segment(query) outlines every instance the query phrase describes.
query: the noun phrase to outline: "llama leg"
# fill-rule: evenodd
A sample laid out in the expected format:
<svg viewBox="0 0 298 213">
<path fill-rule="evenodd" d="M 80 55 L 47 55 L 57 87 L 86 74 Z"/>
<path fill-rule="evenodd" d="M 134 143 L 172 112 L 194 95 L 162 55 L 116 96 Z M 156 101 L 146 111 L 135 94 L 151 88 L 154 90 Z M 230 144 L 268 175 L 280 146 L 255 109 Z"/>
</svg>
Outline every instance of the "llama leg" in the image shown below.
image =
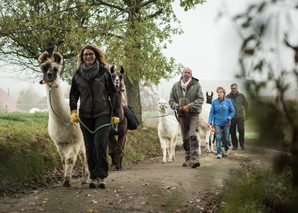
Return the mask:
<svg viewBox="0 0 298 213">
<path fill-rule="evenodd" d="M 111 164 L 112 167 L 115 167 L 116 165 L 115 156 L 116 152 L 116 148 L 115 145 L 117 144 L 117 140 L 116 140 L 114 135 L 113 134 L 109 134 L 108 139 L 108 154 L 110 155 L 112 163 Z"/>
<path fill-rule="evenodd" d="M 67 156 L 65 160 L 65 165 L 64 178 L 64 182 L 63 186 L 65 187 L 69 187 L 71 182 L 73 168 L 76 162 L 78 153 L 79 151 L 79 147 L 71 147 Z"/>
<path fill-rule="evenodd" d="M 162 139 L 161 142 L 162 145 L 161 146 L 163 153 L 163 163 L 166 163 L 166 154 L 167 150 L 165 141 Z"/>
<path fill-rule="evenodd" d="M 210 135 L 210 130 L 208 130 L 206 131 L 205 140 L 207 152 L 208 154 L 210 151 L 209 143 Z"/>
<path fill-rule="evenodd" d="M 198 142 L 198 154 L 201 155 L 201 139 L 199 134 L 197 138 Z"/>
<path fill-rule="evenodd" d="M 66 157 L 65 148 L 64 150 L 63 146 L 59 145 L 60 146 L 56 145 L 57 150 L 59 154 L 62 165 L 64 170 L 65 170 L 65 161 Z"/>
<path fill-rule="evenodd" d="M 211 148 L 211 152 L 214 153 L 214 146 L 215 140 L 215 136 L 214 132 L 211 132 L 211 135 L 210 142 L 211 140 L 210 144 Z"/>
<path fill-rule="evenodd" d="M 171 163 L 172 161 L 172 143 L 170 142 L 167 147 L 168 157 L 168 162 Z"/>
<path fill-rule="evenodd" d="M 175 160 L 175 150 L 177 142 L 176 139 L 176 135 L 173 140 L 172 153 L 172 159 Z"/>
<path fill-rule="evenodd" d="M 116 144 L 115 153 L 115 163 L 117 171 L 120 171 L 122 169 L 122 165 L 123 155 L 126 139 L 126 135 L 121 134 L 121 135 L 118 136 L 118 141 L 114 144 Z"/>
<path fill-rule="evenodd" d="M 87 183 L 89 178 L 89 172 L 87 160 L 85 148 L 84 144 L 82 142 L 81 148 L 78 155 L 79 155 L 79 157 L 81 161 L 83 173 L 83 177 L 82 184 Z"/>
</svg>

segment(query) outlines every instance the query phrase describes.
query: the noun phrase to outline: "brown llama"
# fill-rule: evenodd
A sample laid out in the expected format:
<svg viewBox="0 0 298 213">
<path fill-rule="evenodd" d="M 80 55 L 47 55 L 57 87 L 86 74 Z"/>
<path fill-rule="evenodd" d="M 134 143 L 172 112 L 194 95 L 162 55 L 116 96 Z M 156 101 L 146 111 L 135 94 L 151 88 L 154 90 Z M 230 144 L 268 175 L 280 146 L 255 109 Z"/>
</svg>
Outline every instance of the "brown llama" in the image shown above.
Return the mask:
<svg viewBox="0 0 298 213">
<path fill-rule="evenodd" d="M 61 67 L 61 63 L 63 59 L 62 55 L 60 53 L 54 52 L 50 59 L 48 52 L 44 52 L 38 57 L 39 66 L 42 71 L 43 79 L 40 83 L 45 85 L 47 93 L 47 103 L 49 111 L 48 131 L 51 138 L 56 146 L 58 152 L 60 156 L 64 171 L 64 181 L 63 186 L 68 188 L 71 184 L 72 172 L 78 156 L 79 156 L 83 168 L 83 183 L 87 182 L 89 176 L 89 172 L 87 164 L 85 147 L 82 133 L 80 128 L 78 124 L 67 125 L 61 121 L 69 122 L 71 117 L 69 105 L 66 102 L 63 95 L 63 91 L 60 85 L 60 76 L 59 72 Z"/>
<path fill-rule="evenodd" d="M 125 87 L 123 79 L 124 69 L 121 65 L 121 71 L 119 72 L 114 71 L 114 66 L 111 67 L 111 72 L 113 80 L 113 81 L 118 92 L 118 96 L 121 102 L 120 109 L 119 117 L 118 132 L 117 132 L 111 127 L 109 128 L 108 143 L 109 150 L 108 152 L 111 157 L 112 161 L 112 166 L 116 167 L 118 171 L 122 169 L 122 164 L 124 148 L 125 148 L 126 138 L 128 130 L 127 128 L 128 122 L 127 124 L 127 119 L 124 114 L 124 110 L 122 106 L 127 104 L 126 103 L 125 97 L 124 91 L 125 93 Z M 115 135 L 119 137 L 116 139 Z"/>
</svg>

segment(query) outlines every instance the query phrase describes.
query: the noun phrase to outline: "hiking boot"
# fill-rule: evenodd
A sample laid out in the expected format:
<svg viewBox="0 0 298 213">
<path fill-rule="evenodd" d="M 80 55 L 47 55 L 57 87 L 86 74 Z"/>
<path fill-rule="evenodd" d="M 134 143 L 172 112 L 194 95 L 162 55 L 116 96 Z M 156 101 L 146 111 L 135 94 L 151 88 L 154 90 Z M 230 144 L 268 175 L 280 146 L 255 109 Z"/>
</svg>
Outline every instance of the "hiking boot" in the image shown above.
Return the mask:
<svg viewBox="0 0 298 213">
<path fill-rule="evenodd" d="M 187 167 L 190 166 L 190 160 L 191 162 L 190 157 L 185 157 L 185 162 L 183 163 L 183 167 Z"/>
<path fill-rule="evenodd" d="M 106 189 L 106 183 L 104 179 L 105 178 L 98 178 L 97 180 L 97 184 L 98 188 L 104 189 L 105 187 Z"/>
<path fill-rule="evenodd" d="M 229 150 L 224 150 L 224 157 L 227 157 L 229 154 Z"/>
<path fill-rule="evenodd" d="M 232 150 L 237 150 L 237 148 L 235 147 L 233 147 Z"/>
<path fill-rule="evenodd" d="M 217 159 L 221 159 L 222 157 L 223 156 L 218 154 L 217 157 Z"/>
<path fill-rule="evenodd" d="M 196 158 L 192 160 L 191 163 L 191 167 L 194 168 L 201 166 L 200 165 L 199 158 Z"/>
<path fill-rule="evenodd" d="M 89 188 L 96 188 L 97 186 L 97 179 L 91 179 L 89 184 Z"/>
<path fill-rule="evenodd" d="M 245 150 L 245 147 L 243 146 L 242 145 L 241 150 Z"/>
</svg>

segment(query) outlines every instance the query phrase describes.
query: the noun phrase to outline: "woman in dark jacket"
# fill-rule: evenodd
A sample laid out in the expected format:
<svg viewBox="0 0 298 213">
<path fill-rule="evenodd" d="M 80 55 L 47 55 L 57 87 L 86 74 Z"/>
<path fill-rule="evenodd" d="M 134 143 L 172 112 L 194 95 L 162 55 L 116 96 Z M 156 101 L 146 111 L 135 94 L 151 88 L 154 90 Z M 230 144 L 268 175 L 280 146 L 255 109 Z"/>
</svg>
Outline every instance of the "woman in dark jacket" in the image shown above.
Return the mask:
<svg viewBox="0 0 298 213">
<path fill-rule="evenodd" d="M 84 137 L 87 158 L 90 175 L 90 179 L 89 188 L 105 188 L 106 184 L 105 179 L 108 175 L 107 144 L 108 131 L 109 127 L 108 125 L 99 129 L 95 134 L 89 132 L 89 130 L 94 131 L 100 126 L 111 123 L 118 124 L 119 122 L 119 110 L 120 106 L 117 92 L 110 73 L 106 66 L 103 53 L 100 49 L 92 45 L 85 45 L 81 50 L 78 62 L 78 69 L 73 78 L 70 93 L 70 97 L 71 123 L 77 123 L 79 118 L 77 112 L 77 105 L 79 98 L 80 100 L 79 115 L 82 123 L 86 125 L 88 129 L 81 125 L 81 129 Z"/>
</svg>

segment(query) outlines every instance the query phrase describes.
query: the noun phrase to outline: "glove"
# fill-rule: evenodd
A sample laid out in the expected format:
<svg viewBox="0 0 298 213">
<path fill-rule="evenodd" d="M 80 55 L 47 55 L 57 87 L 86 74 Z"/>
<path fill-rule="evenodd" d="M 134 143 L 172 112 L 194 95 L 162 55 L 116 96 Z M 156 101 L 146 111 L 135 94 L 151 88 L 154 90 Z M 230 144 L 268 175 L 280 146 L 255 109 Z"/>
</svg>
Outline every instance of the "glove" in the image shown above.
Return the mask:
<svg viewBox="0 0 298 213">
<path fill-rule="evenodd" d="M 72 110 L 71 113 L 71 123 L 74 123 L 72 124 L 77 123 L 78 123 L 79 117 L 77 113 L 77 110 Z"/>
<path fill-rule="evenodd" d="M 190 105 L 188 104 L 182 108 L 182 111 L 185 112 L 189 112 L 190 108 Z"/>
<path fill-rule="evenodd" d="M 174 109 L 175 107 L 176 109 L 176 111 L 179 112 L 181 111 L 182 107 L 178 106 L 180 105 L 175 105 Z"/>
<path fill-rule="evenodd" d="M 119 117 L 112 117 L 111 122 L 111 123 L 115 124 L 119 124 Z"/>
</svg>

